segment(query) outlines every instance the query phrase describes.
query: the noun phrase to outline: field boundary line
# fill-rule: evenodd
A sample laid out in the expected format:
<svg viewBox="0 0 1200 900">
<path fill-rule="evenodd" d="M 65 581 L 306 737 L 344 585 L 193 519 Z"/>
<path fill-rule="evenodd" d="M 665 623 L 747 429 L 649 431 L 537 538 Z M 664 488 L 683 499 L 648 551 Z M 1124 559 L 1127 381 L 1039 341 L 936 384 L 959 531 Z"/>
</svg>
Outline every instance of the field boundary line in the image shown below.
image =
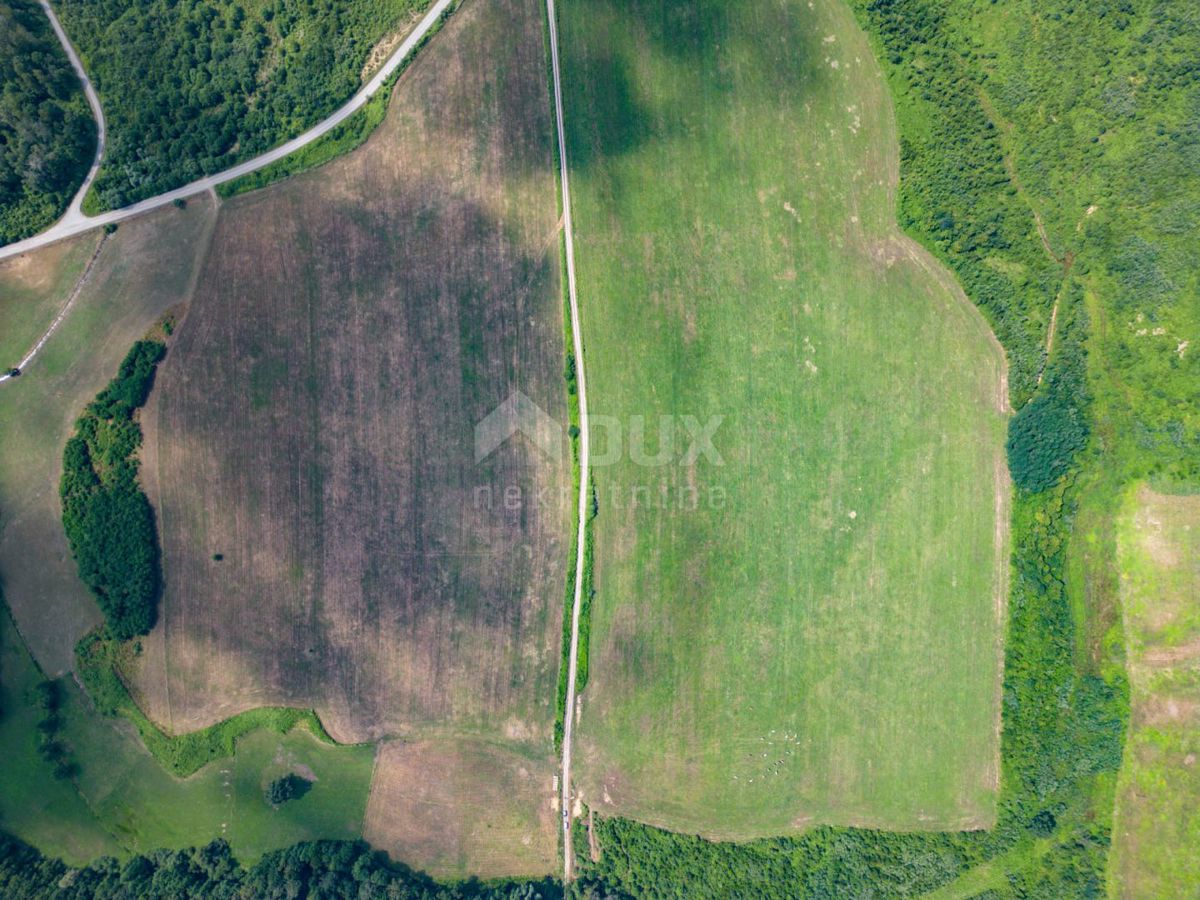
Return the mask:
<svg viewBox="0 0 1200 900">
<path fill-rule="evenodd" d="M 90 217 L 75 209 L 76 201 L 82 204 L 82 195 L 78 195 L 71 208 L 55 225 L 37 235 L 0 247 L 0 260 L 28 252 L 98 227 L 114 224 L 204 192 L 273 164 L 323 137 L 359 111 L 381 89 L 414 51 L 420 47 L 425 37 L 457 0 L 436 0 L 420 21 L 368 83 L 361 88 L 342 106 L 325 119 L 298 136 L 258 156 L 220 172 L 123 208 Z M 48 0 L 40 0 L 51 15 L 52 22 L 70 57 L 75 53 L 48 5 Z M 85 88 L 90 90 L 90 84 L 80 64 L 76 70 L 84 80 Z"/>
<path fill-rule="evenodd" d="M 95 264 L 107 240 L 108 234 L 103 234 L 101 238 L 70 293 L 66 302 L 50 325 L 33 347 L 21 360 L 15 368 L 23 374 L 25 368 L 30 364 L 64 320 L 89 279 Z M 5 372 L 0 377 L 0 384 L 15 377 L 9 372 Z"/>
<path fill-rule="evenodd" d="M 565 137 L 555 0 L 546 0 L 551 60 L 552 86 L 558 154 L 563 228 L 572 338 L 579 406 L 579 466 L 575 569 L 571 615 L 571 630 L 563 731 L 560 790 L 564 858 L 563 862 L 564 882 L 572 880 L 573 852 L 571 836 L 572 814 L 572 794 L 570 776 L 578 662 L 578 644 L 586 550 L 587 513 L 590 478 L 589 467 L 589 436 L 585 368 L 574 259 L 573 230 Z"/>
</svg>

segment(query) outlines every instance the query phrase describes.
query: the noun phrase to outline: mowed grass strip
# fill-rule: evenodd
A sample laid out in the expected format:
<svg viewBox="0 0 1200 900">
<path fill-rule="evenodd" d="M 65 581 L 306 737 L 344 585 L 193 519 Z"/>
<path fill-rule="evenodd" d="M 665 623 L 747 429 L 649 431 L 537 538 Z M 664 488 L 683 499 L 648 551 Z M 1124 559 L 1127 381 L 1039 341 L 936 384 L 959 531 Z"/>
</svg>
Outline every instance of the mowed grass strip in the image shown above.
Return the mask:
<svg viewBox="0 0 1200 900">
<path fill-rule="evenodd" d="M 1131 725 L 1120 776 L 1109 868 L 1110 893 L 1115 897 L 1154 898 L 1193 896 L 1200 892 L 1200 860 L 1195 852 L 1200 840 L 1200 496 L 1169 496 L 1142 486 L 1130 500 L 1118 529 L 1121 587 L 1132 694 Z"/>
<path fill-rule="evenodd" d="M 577 751 L 582 798 L 602 812 L 717 837 L 745 838 L 791 831 L 818 822 L 910 829 L 982 828 L 994 820 L 998 770 L 999 685 L 1009 489 L 1002 448 L 1005 423 L 1004 358 L 981 317 L 940 267 L 896 230 L 893 213 L 898 147 L 886 89 L 867 42 L 841 3 L 689 4 L 580 0 L 562 7 L 567 121 L 591 407 L 619 422 L 620 452 L 607 425 L 592 428 L 598 498 L 590 670 Z M 694 432 L 715 421 L 711 452 L 689 454 Z"/>
</svg>

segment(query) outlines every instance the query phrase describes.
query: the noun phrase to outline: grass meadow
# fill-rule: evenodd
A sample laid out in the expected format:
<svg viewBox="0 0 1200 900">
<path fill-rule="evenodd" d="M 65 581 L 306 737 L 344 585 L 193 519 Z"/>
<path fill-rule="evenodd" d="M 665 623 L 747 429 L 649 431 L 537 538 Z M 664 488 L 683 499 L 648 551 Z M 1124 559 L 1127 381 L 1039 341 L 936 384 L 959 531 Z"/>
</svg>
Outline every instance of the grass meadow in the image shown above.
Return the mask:
<svg viewBox="0 0 1200 900">
<path fill-rule="evenodd" d="M 72 779 L 57 779 L 36 748 L 37 723 L 42 714 L 30 701 L 32 690 L 43 678 L 7 615 L 0 622 L 0 749 L 6 761 L 0 781 L 0 827 L 50 854 L 79 865 L 101 856 L 202 845 L 219 836 L 227 839 L 238 859 L 252 864 L 264 853 L 307 840 L 360 838 L 375 756 L 374 746 L 337 746 L 319 740 L 302 727 L 283 735 L 261 730 L 239 739 L 235 756 L 208 764 L 189 778 L 177 778 L 166 771 L 144 747 L 128 721 L 99 717 L 73 681 L 61 679 L 60 737 L 77 769 Z M 288 772 L 297 772 L 314 782 L 310 791 L 299 799 L 274 808 L 263 798 L 267 784 Z"/>
<path fill-rule="evenodd" d="M 593 423 L 597 515 L 589 684 L 584 695 L 577 756 L 583 799 L 600 811 L 715 837 L 741 838 L 790 832 L 817 822 L 909 829 L 983 828 L 993 822 L 998 781 L 999 689 L 1009 490 L 1003 452 L 1006 400 L 1003 356 L 981 317 L 943 269 L 897 231 L 893 215 L 898 146 L 886 86 L 864 37 L 842 4 L 615 3 L 587 0 L 563 6 L 565 100 L 591 410 L 619 424 Z M 697 429 L 713 438 L 705 453 L 687 452 Z"/>
<path fill-rule="evenodd" d="M 1195 851 L 1200 835 L 1200 639 L 1200 496 L 1169 496 L 1142 487 L 1131 498 L 1118 525 L 1121 588 L 1131 685 L 1131 725 L 1118 787 L 1109 875 L 1110 894 L 1115 897 L 1162 898 L 1189 895 L 1200 886 L 1200 862 Z"/>
</svg>

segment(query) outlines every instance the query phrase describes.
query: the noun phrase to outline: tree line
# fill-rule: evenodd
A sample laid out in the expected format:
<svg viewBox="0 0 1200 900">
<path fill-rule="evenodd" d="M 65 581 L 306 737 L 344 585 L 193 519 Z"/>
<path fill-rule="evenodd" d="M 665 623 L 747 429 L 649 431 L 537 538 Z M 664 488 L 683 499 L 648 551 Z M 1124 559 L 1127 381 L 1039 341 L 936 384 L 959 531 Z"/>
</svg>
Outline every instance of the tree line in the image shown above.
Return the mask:
<svg viewBox="0 0 1200 900">
<path fill-rule="evenodd" d="M 9 900 L 87 900 L 160 900 L 164 898 L 212 898 L 216 900 L 280 900 L 298 898 L 405 900 L 550 900 L 564 896 L 560 884 L 553 880 L 442 883 L 407 867 L 389 862 L 386 856 L 362 842 L 326 841 L 304 843 L 266 855 L 250 869 L 241 866 L 221 839 L 201 848 L 156 851 L 136 855 L 124 862 L 107 856 L 79 870 L 47 857 L 17 839 L 0 833 L 0 895 Z"/>
</svg>

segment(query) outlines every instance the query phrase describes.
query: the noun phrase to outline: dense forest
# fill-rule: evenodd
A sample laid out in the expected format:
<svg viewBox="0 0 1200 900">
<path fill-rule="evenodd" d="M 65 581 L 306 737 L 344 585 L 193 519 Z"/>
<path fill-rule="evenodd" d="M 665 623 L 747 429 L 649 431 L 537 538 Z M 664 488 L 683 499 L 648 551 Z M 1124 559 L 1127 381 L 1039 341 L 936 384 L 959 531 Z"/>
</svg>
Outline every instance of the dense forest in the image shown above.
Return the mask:
<svg viewBox="0 0 1200 900">
<path fill-rule="evenodd" d="M 156 341 L 138 341 L 123 361 L 118 374 L 86 409 L 64 451 L 61 493 L 64 526 L 81 578 L 96 597 L 112 634 L 122 641 L 149 632 L 155 623 L 160 583 L 160 555 L 153 509 L 137 481 L 138 452 L 143 436 L 134 414 L 147 400 L 157 364 L 165 353 L 165 345 Z"/>
<path fill-rule="evenodd" d="M 95 124 L 77 78 L 51 28 L 49 20 L 35 0 L 0 0 L 0 244 L 11 243 L 49 226 L 62 213 L 85 176 L 93 156 L 96 136 Z"/>
<path fill-rule="evenodd" d="M 561 886 L 549 879 L 537 882 L 441 884 L 404 866 L 393 864 L 362 842 L 311 842 L 268 854 L 248 870 L 235 861 L 227 844 L 217 840 L 203 848 L 175 851 L 159 850 L 123 862 L 106 857 L 82 869 L 71 869 L 13 838 L 0 834 L 0 895 L 9 900 L 99 900 L 104 897 L 131 900 L 204 897 L 219 900 L 267 900 L 299 898 L 377 898 L 385 900 L 538 900 L 562 897 Z"/>
<path fill-rule="evenodd" d="M 343 103 L 360 87 L 362 71 L 378 41 L 402 28 L 412 14 L 426 5 L 425 0 L 271 0 L 241 4 L 235 0 L 65 0 L 57 5 L 63 24 L 78 48 L 101 99 L 109 130 L 109 144 L 88 210 L 118 208 L 226 168 L 265 151 L 315 124 Z"/>
</svg>

